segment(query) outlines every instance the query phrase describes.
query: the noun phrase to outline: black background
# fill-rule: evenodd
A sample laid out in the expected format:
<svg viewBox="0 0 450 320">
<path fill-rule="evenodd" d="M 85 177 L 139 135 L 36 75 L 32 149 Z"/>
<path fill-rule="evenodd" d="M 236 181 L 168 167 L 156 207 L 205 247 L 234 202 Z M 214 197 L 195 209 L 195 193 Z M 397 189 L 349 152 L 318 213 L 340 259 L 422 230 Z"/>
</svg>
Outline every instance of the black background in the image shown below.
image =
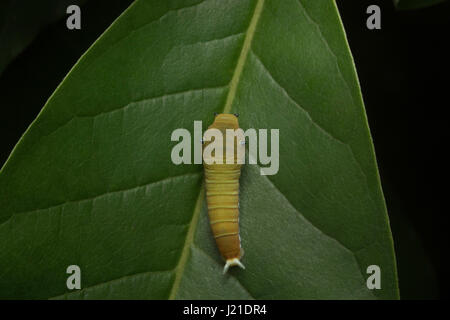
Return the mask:
<svg viewBox="0 0 450 320">
<path fill-rule="evenodd" d="M 447 139 L 448 78 L 450 69 L 448 45 L 450 38 L 450 2 L 424 9 L 408 11 L 396 11 L 391 1 L 337 0 L 338 5 L 358 72 L 388 209 L 397 257 L 400 291 L 402 299 L 422 299 L 449 298 L 449 282 L 446 277 L 446 256 L 448 252 L 448 210 L 443 204 L 447 194 L 445 174 Z M 128 0 L 97 0 L 88 2 L 82 6 L 82 30 L 70 31 L 65 27 L 65 17 L 41 31 L 30 46 L 14 59 L 0 76 L 0 167 L 5 162 L 12 149 L 60 82 L 81 55 L 132 1 Z M 382 13 L 382 30 L 368 30 L 366 26 L 366 8 L 373 3 L 379 5 Z"/>
</svg>

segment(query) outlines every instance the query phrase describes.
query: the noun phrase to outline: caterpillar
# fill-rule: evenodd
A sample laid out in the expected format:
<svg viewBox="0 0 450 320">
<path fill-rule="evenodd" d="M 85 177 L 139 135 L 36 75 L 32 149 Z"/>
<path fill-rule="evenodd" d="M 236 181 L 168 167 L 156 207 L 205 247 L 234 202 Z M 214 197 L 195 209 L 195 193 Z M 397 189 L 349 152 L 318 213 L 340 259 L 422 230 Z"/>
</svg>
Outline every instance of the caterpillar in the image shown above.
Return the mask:
<svg viewBox="0 0 450 320">
<path fill-rule="evenodd" d="M 227 151 L 231 148 L 223 142 L 222 151 L 223 149 L 222 163 L 217 163 L 219 159 L 213 151 L 210 159 L 204 158 L 204 166 L 207 204 L 210 226 L 215 239 L 216 244 L 222 257 L 225 261 L 225 265 L 223 271 L 224 275 L 230 267 L 237 266 L 246 269 L 240 260 L 244 253 L 241 245 L 241 241 L 239 231 L 239 181 L 242 165 L 237 162 L 237 151 L 238 147 L 237 138 L 233 137 L 233 143 L 236 147 L 233 146 L 232 161 L 226 161 Z M 221 132 L 223 137 L 222 141 L 226 142 L 227 129 L 231 129 L 235 130 L 239 129 L 237 115 L 229 114 L 216 114 L 214 121 L 207 129 L 217 129 Z M 205 141 L 203 145 L 205 149 L 212 141 Z"/>
</svg>

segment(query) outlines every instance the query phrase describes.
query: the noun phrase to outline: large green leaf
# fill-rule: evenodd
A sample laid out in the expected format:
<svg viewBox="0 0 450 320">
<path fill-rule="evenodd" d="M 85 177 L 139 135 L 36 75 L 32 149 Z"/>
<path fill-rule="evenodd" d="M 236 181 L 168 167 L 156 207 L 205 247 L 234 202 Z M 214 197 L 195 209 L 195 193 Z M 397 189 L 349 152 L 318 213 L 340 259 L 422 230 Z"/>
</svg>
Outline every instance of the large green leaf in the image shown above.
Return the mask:
<svg viewBox="0 0 450 320">
<path fill-rule="evenodd" d="M 443 2 L 447 0 L 394 0 L 394 3 L 398 9 L 405 10 L 422 8 L 438 4 Z"/>
<path fill-rule="evenodd" d="M 142 0 L 134 3 L 105 33 L 81 59 L 56 91 L 15 149 L 0 173 L 0 296 L 10 298 L 253 298 L 257 299 L 338 298 L 398 298 L 395 262 L 387 215 L 360 91 L 353 63 L 334 1 L 299 0 L 192 0 L 188 1 Z M 239 112 L 241 128 L 280 128 L 280 170 L 276 176 L 261 176 L 256 165 L 245 165 L 241 179 L 240 224 L 246 270 L 234 269 L 222 276 L 223 266 L 208 225 L 200 165 L 174 165 L 171 161 L 171 132 L 178 127 L 193 130 L 193 120 L 202 120 L 205 128 L 213 119 L 213 112 Z M 69 291 L 66 287 L 66 267 L 72 264 L 80 265 L 82 272 L 82 291 Z M 375 264 L 381 267 L 382 289 L 373 291 L 366 288 L 367 266 Z"/>
</svg>

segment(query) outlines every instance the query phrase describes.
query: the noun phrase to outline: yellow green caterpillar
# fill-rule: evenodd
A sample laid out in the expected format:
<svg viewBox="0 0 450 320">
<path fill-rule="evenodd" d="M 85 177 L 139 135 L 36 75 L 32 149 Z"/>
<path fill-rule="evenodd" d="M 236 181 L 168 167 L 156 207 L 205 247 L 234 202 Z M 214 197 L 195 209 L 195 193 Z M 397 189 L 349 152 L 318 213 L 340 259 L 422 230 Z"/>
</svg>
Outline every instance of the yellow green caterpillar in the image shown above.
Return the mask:
<svg viewBox="0 0 450 320">
<path fill-rule="evenodd" d="M 233 147 L 223 143 L 223 151 L 222 155 L 217 156 L 213 153 L 209 159 L 204 158 L 204 166 L 207 204 L 210 225 L 218 248 L 226 263 L 224 267 L 224 274 L 232 266 L 238 266 L 245 269 L 244 265 L 240 261 L 243 255 L 239 232 L 239 181 L 242 164 L 238 163 L 238 158 L 237 151 L 239 143 L 233 135 Z M 223 142 L 226 142 L 227 129 L 237 130 L 239 127 L 237 116 L 232 114 L 217 114 L 212 125 L 207 129 L 218 129 L 222 134 L 223 138 Z M 226 159 L 227 155 L 227 149 L 229 150 L 232 147 L 234 151 L 230 152 L 232 158 Z M 207 147 L 213 141 L 206 141 L 203 147 Z M 217 163 L 220 156 L 222 157 L 221 163 Z"/>
</svg>

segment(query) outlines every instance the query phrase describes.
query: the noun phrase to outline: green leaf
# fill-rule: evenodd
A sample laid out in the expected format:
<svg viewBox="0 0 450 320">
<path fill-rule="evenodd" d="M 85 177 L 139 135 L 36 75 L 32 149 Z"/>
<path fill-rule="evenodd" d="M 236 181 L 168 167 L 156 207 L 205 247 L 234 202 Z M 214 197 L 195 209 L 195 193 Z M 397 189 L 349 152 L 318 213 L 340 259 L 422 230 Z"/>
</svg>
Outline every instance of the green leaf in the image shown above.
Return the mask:
<svg viewBox="0 0 450 320">
<path fill-rule="evenodd" d="M 18 144 L 0 173 L 0 298 L 37 298 L 252 299 L 347 299 L 398 298 L 395 259 L 386 210 L 356 73 L 334 1 L 262 0 L 142 1 L 134 3 L 84 55 L 62 83 Z M 239 112 L 241 128 L 280 128 L 280 170 L 275 176 L 261 176 L 256 165 L 245 165 L 241 176 L 240 227 L 246 270 L 234 268 L 222 276 L 223 264 L 216 247 L 208 224 L 201 165 L 174 165 L 170 160 L 171 149 L 176 143 L 169 140 L 175 128 L 188 128 L 192 133 L 194 120 L 202 120 L 205 127 L 211 123 L 215 112 Z M 80 266 L 82 274 L 82 291 L 69 291 L 66 287 L 66 267 L 73 264 Z M 366 285 L 368 265 L 378 265 L 381 269 L 381 290 L 369 290 Z"/>
<path fill-rule="evenodd" d="M 417 9 L 427 7 L 441 3 L 447 1 L 445 0 L 394 0 L 394 3 L 397 8 L 398 9 L 402 10 Z"/>
<path fill-rule="evenodd" d="M 42 28 L 66 15 L 66 9 L 69 5 L 74 4 L 79 5 L 85 2 L 85 0 L 50 0 L 40 1 L 18 0 L 3 0 L 0 4 L 0 74 L 10 62 L 30 44 Z"/>
</svg>

